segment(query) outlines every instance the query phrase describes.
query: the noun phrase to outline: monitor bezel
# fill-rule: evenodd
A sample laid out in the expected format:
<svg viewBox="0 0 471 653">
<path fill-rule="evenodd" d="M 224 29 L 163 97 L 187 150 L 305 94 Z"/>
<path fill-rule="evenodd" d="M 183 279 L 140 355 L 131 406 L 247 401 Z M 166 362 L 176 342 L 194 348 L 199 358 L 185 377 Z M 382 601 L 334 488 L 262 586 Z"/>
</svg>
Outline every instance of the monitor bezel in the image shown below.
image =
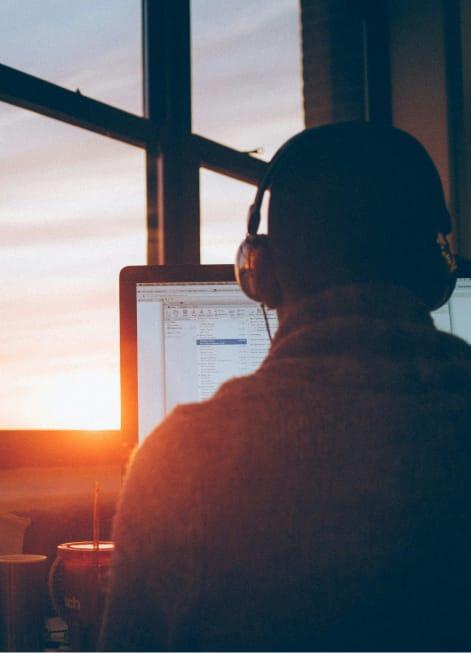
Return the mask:
<svg viewBox="0 0 471 653">
<path fill-rule="evenodd" d="M 143 283 L 162 283 L 235 282 L 234 265 L 166 265 L 164 266 L 128 266 L 121 270 L 119 280 L 120 335 L 121 430 L 124 452 L 124 456 L 138 444 L 138 381 L 137 358 L 137 316 L 136 285 Z"/>
</svg>

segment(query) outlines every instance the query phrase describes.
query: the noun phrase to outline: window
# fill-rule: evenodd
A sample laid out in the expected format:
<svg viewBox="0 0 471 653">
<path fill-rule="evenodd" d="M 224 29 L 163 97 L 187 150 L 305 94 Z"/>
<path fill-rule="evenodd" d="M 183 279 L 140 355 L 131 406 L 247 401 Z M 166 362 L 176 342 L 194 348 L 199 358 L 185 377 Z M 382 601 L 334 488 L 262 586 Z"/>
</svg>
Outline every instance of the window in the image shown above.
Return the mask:
<svg viewBox="0 0 471 653">
<path fill-rule="evenodd" d="M 203 169 L 200 173 L 200 201 L 201 223 L 201 260 L 202 264 L 221 263 L 234 263 L 236 251 L 239 244 L 245 236 L 247 212 L 249 206 L 253 200 L 255 192 L 253 186 L 229 178 Z"/>
<path fill-rule="evenodd" d="M 0 277 L 3 283 L 0 298 L 0 423 L 3 428 L 79 428 L 83 429 L 119 428 L 120 413 L 119 404 L 118 275 L 124 264 L 145 264 L 145 171 L 143 150 L 0 103 L 0 131 L 2 135 L 0 158 L 1 201 L 0 206 Z"/>
<path fill-rule="evenodd" d="M 32 461 L 26 442 L 41 457 L 37 429 L 46 429 L 48 442 L 70 443 L 70 429 L 119 429 L 118 324 L 118 271 L 125 265 L 146 263 L 232 262 L 237 245 L 244 236 L 247 207 L 266 168 L 264 160 L 290 135 L 302 128 L 298 5 L 296 0 L 224 3 L 193 1 L 193 127 L 188 132 L 191 98 L 190 0 L 82 0 L 74 4 L 66 0 L 1 0 L 0 5 L 0 198 L 0 272 L 3 283 L 0 295 L 0 425 L 2 442 L 12 453 L 21 441 L 25 447 L 14 459 Z M 116 452 L 118 431 L 101 431 L 100 461 L 110 441 Z M 215 42 L 205 23 L 211 14 L 221 28 L 221 42 Z M 259 41 L 260 54 L 246 51 L 245 34 Z M 256 54 L 261 66 L 255 71 L 248 69 L 248 60 Z M 241 95 L 252 95 L 252 106 L 234 103 Z M 278 55 L 277 40 L 284 36 L 284 59 Z M 231 75 L 223 80 L 216 58 Z M 243 151 L 263 147 L 257 158 Z M 141 86 L 147 101 L 142 115 Z M 78 439 L 71 451 L 82 450 Z M 182 160 L 185 164 L 184 184 L 181 178 Z"/>
<path fill-rule="evenodd" d="M 284 0 L 274 3 L 267 0 L 238 0 L 228 3 L 222 3 L 215 0 L 191 0 L 192 52 L 192 128 L 194 132 L 243 151 L 247 151 L 262 159 L 269 159 L 285 140 L 303 128 L 300 28 L 300 9 L 298 0 Z M 202 263 L 233 263 L 238 244 L 245 235 L 247 210 L 254 197 L 254 187 L 218 173 L 202 169 L 200 173 L 200 246 Z M 233 171 L 222 166 L 217 172 L 230 175 Z"/>
<path fill-rule="evenodd" d="M 215 0 L 192 0 L 192 57 L 193 131 L 241 150 L 251 151 L 260 149 L 259 155 L 265 159 L 270 158 L 285 140 L 303 128 L 300 26 L 300 8 L 298 0 L 236 0 L 227 3 Z"/>
</svg>

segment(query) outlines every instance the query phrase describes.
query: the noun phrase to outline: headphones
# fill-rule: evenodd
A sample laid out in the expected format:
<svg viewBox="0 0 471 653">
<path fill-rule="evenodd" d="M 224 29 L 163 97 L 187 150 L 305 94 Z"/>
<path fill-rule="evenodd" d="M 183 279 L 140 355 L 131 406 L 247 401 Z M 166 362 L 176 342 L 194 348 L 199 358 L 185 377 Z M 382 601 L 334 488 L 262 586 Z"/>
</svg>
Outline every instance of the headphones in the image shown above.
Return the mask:
<svg viewBox="0 0 471 653">
<path fill-rule="evenodd" d="M 265 192 L 269 187 L 274 173 L 280 160 L 285 157 L 285 153 L 290 150 L 297 143 L 306 139 L 306 135 L 320 128 L 315 128 L 298 133 L 283 144 L 277 151 L 269 163 L 265 173 L 257 189 L 255 198 L 249 209 L 247 219 L 247 235 L 237 250 L 235 265 L 235 276 L 242 290 L 249 298 L 270 308 L 276 308 L 281 298 L 281 290 L 273 273 L 273 264 L 271 252 L 269 248 L 269 236 L 257 234 L 261 219 L 261 209 Z"/>
<path fill-rule="evenodd" d="M 314 132 L 343 130 L 364 127 L 367 123 L 342 123 L 307 129 L 297 134 L 284 143 L 277 151 L 269 163 L 265 173 L 257 189 L 255 198 L 248 211 L 246 236 L 238 248 L 235 263 L 235 275 L 241 289 L 249 298 L 270 308 L 276 308 L 281 300 L 281 289 L 276 279 L 268 235 L 257 234 L 261 219 L 261 209 L 265 192 L 269 187 L 280 161 L 300 142 L 309 140 Z M 422 276 L 415 291 L 430 310 L 435 310 L 447 302 L 455 288 L 457 267 L 453 253 L 451 252 L 447 236 L 451 231 L 451 218 L 445 206 L 438 220 L 437 239 L 437 247 L 433 270 Z M 400 264 L 400 255 L 397 262 Z"/>
</svg>

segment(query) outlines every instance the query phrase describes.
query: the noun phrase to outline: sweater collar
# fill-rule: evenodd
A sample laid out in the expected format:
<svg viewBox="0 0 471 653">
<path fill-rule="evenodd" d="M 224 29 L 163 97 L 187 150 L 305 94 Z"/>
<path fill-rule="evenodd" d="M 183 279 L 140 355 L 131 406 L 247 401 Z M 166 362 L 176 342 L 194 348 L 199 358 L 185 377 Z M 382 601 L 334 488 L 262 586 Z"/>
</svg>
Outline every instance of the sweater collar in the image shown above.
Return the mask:
<svg viewBox="0 0 471 653">
<path fill-rule="evenodd" d="M 406 289 L 392 284 L 376 283 L 365 283 L 334 287 L 327 289 L 293 304 L 286 312 L 281 320 L 276 334 L 273 341 L 272 352 L 276 350 L 281 342 L 294 333 L 310 331 L 321 325 L 333 320 L 358 318 L 363 321 L 379 320 L 385 323 L 411 323 L 429 327 L 433 327 L 433 321 L 427 307 L 412 293 Z"/>
</svg>

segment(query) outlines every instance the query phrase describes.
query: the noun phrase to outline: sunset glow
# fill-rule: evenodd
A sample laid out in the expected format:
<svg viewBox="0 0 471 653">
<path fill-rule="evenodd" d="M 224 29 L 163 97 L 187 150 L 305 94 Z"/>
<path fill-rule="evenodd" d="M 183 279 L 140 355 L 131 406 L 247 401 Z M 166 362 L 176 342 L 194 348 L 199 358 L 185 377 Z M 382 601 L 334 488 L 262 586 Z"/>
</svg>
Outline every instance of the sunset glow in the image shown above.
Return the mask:
<svg viewBox="0 0 471 653">
<path fill-rule="evenodd" d="M 38 404 L 34 408 L 34 420 L 48 421 L 49 428 L 58 429 L 69 428 L 72 423 L 74 428 L 87 430 L 118 429 L 120 425 L 119 384 L 119 378 L 114 370 L 98 368 L 94 370 L 74 371 L 52 375 L 45 380 L 36 399 Z"/>
</svg>

